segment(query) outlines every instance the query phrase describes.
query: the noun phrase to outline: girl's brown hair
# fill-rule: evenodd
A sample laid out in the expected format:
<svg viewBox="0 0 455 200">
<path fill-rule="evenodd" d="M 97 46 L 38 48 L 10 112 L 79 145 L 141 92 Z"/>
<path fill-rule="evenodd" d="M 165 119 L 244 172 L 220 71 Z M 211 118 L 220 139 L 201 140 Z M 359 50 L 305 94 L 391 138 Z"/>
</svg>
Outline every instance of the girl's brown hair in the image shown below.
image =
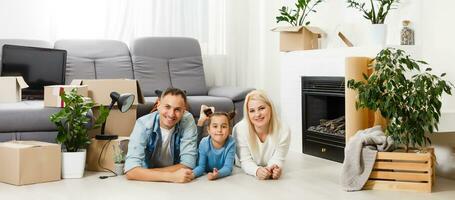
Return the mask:
<svg viewBox="0 0 455 200">
<path fill-rule="evenodd" d="M 231 127 L 231 122 L 233 118 L 234 118 L 236 113 L 234 112 L 236 111 L 233 111 L 229 112 L 215 112 L 209 115 L 208 122 L 208 126 L 210 126 L 211 120 L 213 116 L 225 116 L 228 120 L 228 126 Z"/>
</svg>

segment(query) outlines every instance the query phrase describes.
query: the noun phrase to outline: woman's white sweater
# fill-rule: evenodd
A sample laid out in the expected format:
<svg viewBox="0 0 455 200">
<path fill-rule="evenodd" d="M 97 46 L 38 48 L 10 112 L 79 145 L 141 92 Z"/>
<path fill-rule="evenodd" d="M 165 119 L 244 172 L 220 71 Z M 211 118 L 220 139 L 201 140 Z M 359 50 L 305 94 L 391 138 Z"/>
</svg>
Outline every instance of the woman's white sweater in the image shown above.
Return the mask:
<svg viewBox="0 0 455 200">
<path fill-rule="evenodd" d="M 236 141 L 237 150 L 236 153 L 242 169 L 248 174 L 256 176 L 256 172 L 259 167 L 267 167 L 276 164 L 282 168 L 284 161 L 289 149 L 291 133 L 288 127 L 282 124 L 279 129 L 276 133 L 268 134 L 265 141 L 262 144 L 256 134 L 253 135 L 249 133 L 248 125 L 246 121 L 242 120 L 234 126 L 233 131 L 233 135 Z M 254 137 L 257 145 L 257 150 L 254 149 L 250 143 L 249 137 Z"/>
</svg>

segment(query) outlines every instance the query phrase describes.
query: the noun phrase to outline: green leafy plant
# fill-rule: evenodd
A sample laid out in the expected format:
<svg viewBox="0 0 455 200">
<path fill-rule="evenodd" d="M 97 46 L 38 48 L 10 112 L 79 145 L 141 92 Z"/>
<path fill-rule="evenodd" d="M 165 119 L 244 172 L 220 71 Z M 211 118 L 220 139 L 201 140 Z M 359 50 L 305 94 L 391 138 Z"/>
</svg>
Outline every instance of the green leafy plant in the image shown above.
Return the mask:
<svg viewBox="0 0 455 200">
<path fill-rule="evenodd" d="M 411 146 L 415 148 L 423 147 L 432 141 L 424 134 L 431 133 L 439 128 L 437 127 L 441 113 L 441 96 L 444 92 L 451 95 L 452 83 L 442 79 L 446 74 L 444 73 L 439 76 L 431 74 L 432 69 L 428 67 L 422 72 L 419 65 L 428 65 L 427 62 L 414 60 L 402 50 L 389 48 L 383 50 L 375 57 L 370 66 L 374 69 L 370 76 L 363 74 L 365 80 L 361 81 L 349 80 L 347 87 L 358 91 L 358 99 L 356 103 L 356 108 L 367 108 L 375 111 L 379 110 L 383 117 L 385 117 L 388 121 L 385 133 L 393 138 L 397 144 L 404 145 L 406 153 Z"/>
<path fill-rule="evenodd" d="M 82 96 L 78 94 L 76 89 L 74 89 L 69 93 L 63 92 L 60 96 L 63 101 L 64 101 L 65 105 L 59 112 L 54 114 L 50 116 L 50 121 L 56 125 L 58 132 L 57 139 L 56 137 L 57 142 L 64 145 L 67 152 L 76 152 L 87 147 L 90 142 L 90 139 L 87 132 L 91 129 L 99 128 L 106 119 L 110 111 L 105 106 L 100 106 L 100 115 L 95 121 L 94 125 L 90 128 L 91 120 L 92 120 L 89 113 L 94 106 L 94 103 L 90 102 L 86 102 Z"/>
<path fill-rule="evenodd" d="M 364 2 L 361 3 L 356 0 L 347 0 L 348 6 L 348 8 L 354 8 L 358 10 L 363 13 L 363 17 L 371 21 L 372 24 L 384 24 L 387 15 L 391 9 L 395 9 L 398 4 L 400 3 L 399 0 L 369 0 L 370 4 L 369 6 L 366 6 L 366 3 Z"/>
<path fill-rule="evenodd" d="M 114 163 L 120 164 L 125 163 L 125 156 L 126 156 L 122 149 L 121 149 L 119 145 L 114 145 L 112 146 L 113 148 L 113 157 Z"/>
<path fill-rule="evenodd" d="M 291 9 L 287 7 L 284 6 L 280 9 L 279 10 L 281 15 L 276 17 L 277 23 L 284 21 L 289 23 L 293 26 L 298 26 L 309 25 L 310 21 L 305 22 L 306 19 L 309 14 L 313 12 L 315 13 L 317 12 L 314 8 L 319 4 L 323 2 L 325 0 L 297 0 L 296 4 L 295 2 L 296 9 Z"/>
</svg>

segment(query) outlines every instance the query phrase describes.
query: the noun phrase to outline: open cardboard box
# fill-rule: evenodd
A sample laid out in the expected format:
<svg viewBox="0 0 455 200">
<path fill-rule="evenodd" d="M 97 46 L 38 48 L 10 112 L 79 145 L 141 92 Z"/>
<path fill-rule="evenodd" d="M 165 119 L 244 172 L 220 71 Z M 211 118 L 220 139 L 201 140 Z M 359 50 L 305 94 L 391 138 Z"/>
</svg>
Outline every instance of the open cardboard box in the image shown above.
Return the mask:
<svg viewBox="0 0 455 200">
<path fill-rule="evenodd" d="M 87 97 L 88 95 L 88 89 L 87 85 L 53 85 L 49 86 L 45 86 L 44 89 L 44 106 L 47 107 L 58 107 L 63 108 L 65 104 L 64 103 L 60 96 L 63 92 L 68 93 L 70 93 L 73 89 L 77 89 L 77 94 L 82 95 L 80 96 Z"/>
<path fill-rule="evenodd" d="M 27 88 L 29 87 L 22 77 L 20 76 L 12 76 L 10 77 L 0 77 L 0 103 L 9 103 L 20 102 L 22 97 L 22 89 Z"/>
<path fill-rule="evenodd" d="M 277 27 L 271 30 L 276 32 L 280 32 L 280 51 L 285 52 L 300 50 L 303 50 L 320 49 L 319 40 L 324 35 L 324 31 L 317 27 L 309 26 L 284 26 L 282 27 Z"/>
<path fill-rule="evenodd" d="M 121 94 L 126 93 L 132 93 L 135 97 L 132 107 L 126 113 L 121 113 L 117 107 L 118 106 L 114 106 L 110 112 L 106 122 L 105 134 L 113 134 L 121 136 L 129 136 L 133 129 L 135 124 L 137 113 L 137 105 L 145 102 L 139 84 L 137 80 L 123 79 L 101 79 L 94 80 L 73 80 L 71 85 L 87 85 L 88 89 L 88 96 L 92 99 L 94 103 L 105 106 L 109 106 L 111 102 L 110 93 L 114 91 Z M 90 136 L 95 136 L 96 134 L 100 134 L 100 129 L 90 130 L 89 133 Z M 99 112 L 98 109 L 94 109 L 94 114 L 97 118 Z"/>
</svg>

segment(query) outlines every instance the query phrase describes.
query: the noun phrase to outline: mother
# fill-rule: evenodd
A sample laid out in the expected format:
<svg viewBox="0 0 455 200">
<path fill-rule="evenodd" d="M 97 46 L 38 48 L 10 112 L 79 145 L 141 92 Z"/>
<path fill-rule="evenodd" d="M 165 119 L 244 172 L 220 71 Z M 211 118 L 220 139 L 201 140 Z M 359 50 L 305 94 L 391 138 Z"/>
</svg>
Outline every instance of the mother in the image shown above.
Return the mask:
<svg viewBox="0 0 455 200">
<path fill-rule="evenodd" d="M 290 140 L 290 131 L 288 127 L 282 124 L 279 120 L 274 107 L 272 103 L 263 91 L 255 90 L 247 94 L 244 105 L 244 116 L 242 120 L 233 127 L 233 134 L 236 140 L 237 146 L 237 155 L 242 169 L 248 174 L 255 176 L 259 179 L 263 180 L 270 179 L 279 179 L 282 173 L 282 167 L 289 148 Z"/>
</svg>

